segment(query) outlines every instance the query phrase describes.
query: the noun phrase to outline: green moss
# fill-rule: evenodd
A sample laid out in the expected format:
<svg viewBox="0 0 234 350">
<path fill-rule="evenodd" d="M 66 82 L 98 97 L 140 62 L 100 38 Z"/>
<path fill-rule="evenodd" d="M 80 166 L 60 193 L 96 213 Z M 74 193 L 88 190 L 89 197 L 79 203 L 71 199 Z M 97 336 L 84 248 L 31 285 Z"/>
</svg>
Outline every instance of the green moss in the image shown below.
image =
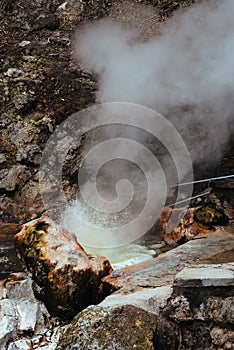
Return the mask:
<svg viewBox="0 0 234 350">
<path fill-rule="evenodd" d="M 195 218 L 200 222 L 203 224 L 211 226 L 211 225 L 220 224 L 224 224 L 226 218 L 223 212 L 215 207 L 212 203 L 210 204 L 206 204 L 200 208 L 198 208 L 195 212 Z"/>
<path fill-rule="evenodd" d="M 131 305 L 125 305 L 118 307 L 105 309 L 99 306 L 91 308 L 82 312 L 76 316 L 64 334 L 60 343 L 61 349 L 66 349 L 74 347 L 78 349 L 85 349 L 116 350 L 123 349 L 130 350 L 134 349 L 141 350 L 153 350 L 153 335 L 156 327 L 155 322 L 156 322 L 155 315 L 149 313 L 141 309 Z"/>
</svg>

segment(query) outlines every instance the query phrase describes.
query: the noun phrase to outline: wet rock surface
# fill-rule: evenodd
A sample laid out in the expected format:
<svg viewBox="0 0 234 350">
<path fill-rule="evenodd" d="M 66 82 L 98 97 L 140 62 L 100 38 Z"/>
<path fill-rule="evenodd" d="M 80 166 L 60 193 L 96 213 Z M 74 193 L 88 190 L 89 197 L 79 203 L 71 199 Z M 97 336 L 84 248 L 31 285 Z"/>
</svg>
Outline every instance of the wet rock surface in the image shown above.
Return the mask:
<svg viewBox="0 0 234 350">
<path fill-rule="evenodd" d="M 44 217 L 25 224 L 20 232 L 15 236 L 16 244 L 16 248 L 21 258 L 24 262 L 28 270 L 32 273 L 32 277 L 39 286 L 38 293 L 39 298 L 43 300 L 51 313 L 64 319 L 69 320 L 73 317 L 80 311 L 89 305 L 98 303 L 106 296 L 101 287 L 101 278 L 112 272 L 112 267 L 107 259 L 93 254 L 87 254 L 77 241 L 76 236 L 72 233 L 54 223 L 51 219 Z"/>
</svg>

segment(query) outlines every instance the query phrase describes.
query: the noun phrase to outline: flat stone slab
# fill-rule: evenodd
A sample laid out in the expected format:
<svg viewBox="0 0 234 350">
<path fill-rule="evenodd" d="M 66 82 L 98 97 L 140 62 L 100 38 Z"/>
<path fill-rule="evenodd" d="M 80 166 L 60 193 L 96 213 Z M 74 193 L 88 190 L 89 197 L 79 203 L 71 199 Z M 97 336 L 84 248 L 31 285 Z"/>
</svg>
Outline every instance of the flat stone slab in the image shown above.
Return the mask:
<svg viewBox="0 0 234 350">
<path fill-rule="evenodd" d="M 208 265 L 208 264 L 196 266 L 187 267 L 185 268 L 177 274 L 174 281 L 174 285 L 184 287 L 229 287 L 234 286 L 234 263 L 230 263 L 226 264 L 212 264 Z"/>
<path fill-rule="evenodd" d="M 175 277 L 185 268 L 195 265 L 200 270 L 203 263 L 207 264 L 209 267 L 217 261 L 219 265 L 225 262 L 225 256 L 229 256 L 230 260 L 232 258 L 234 246 L 234 234 L 225 229 L 220 229 L 216 234 L 205 238 L 197 239 L 190 241 L 155 258 L 124 269 L 114 271 L 111 275 L 103 278 L 103 282 L 107 285 L 108 288 L 115 290 L 121 288 L 121 293 L 131 293 L 137 288 L 152 288 L 173 285 Z M 233 279 L 233 273 L 230 266 L 230 269 L 225 268 L 225 275 L 222 275 L 222 271 L 216 270 L 216 276 L 227 276 L 226 279 Z M 211 278 L 213 272 L 206 272 Z M 231 266 L 229 263 L 225 265 Z"/>
</svg>

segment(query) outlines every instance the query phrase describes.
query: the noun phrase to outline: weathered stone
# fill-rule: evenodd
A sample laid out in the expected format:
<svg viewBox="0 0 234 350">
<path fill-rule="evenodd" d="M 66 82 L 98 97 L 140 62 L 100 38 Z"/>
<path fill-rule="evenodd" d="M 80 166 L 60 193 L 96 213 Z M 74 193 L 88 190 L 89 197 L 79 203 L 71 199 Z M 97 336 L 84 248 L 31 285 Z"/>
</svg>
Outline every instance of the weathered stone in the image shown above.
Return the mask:
<svg viewBox="0 0 234 350">
<path fill-rule="evenodd" d="M 234 263 L 227 264 L 217 264 L 193 266 L 186 268 L 184 268 L 181 272 L 176 275 L 174 282 L 174 286 L 187 288 L 194 287 L 228 287 L 228 288 L 232 286 L 234 289 Z"/>
<path fill-rule="evenodd" d="M 180 209 L 176 209 L 164 208 L 158 220 L 158 222 L 160 229 L 160 234 L 161 236 L 167 244 L 184 243 L 192 239 L 202 233 L 202 235 L 208 234 L 209 232 L 204 226 L 194 221 L 194 208 L 189 208 L 188 210 Z"/>
<path fill-rule="evenodd" d="M 1 242 L 10 241 L 14 242 L 14 235 L 21 230 L 22 226 L 23 225 L 12 223 L 8 223 L 0 222 L 0 238 Z"/>
<path fill-rule="evenodd" d="M 20 188 L 29 179 L 31 175 L 31 173 L 27 168 L 26 166 L 20 165 L 14 165 L 13 167 L 8 170 L 9 169 L 4 169 L 0 170 L 0 189 L 6 191 L 15 191 L 15 190 Z"/>
<path fill-rule="evenodd" d="M 20 148 L 17 153 L 16 158 L 17 161 L 20 162 L 27 163 L 31 163 L 37 165 L 40 163 L 41 157 L 41 151 L 39 147 L 40 146 L 33 144 L 35 145 L 28 145 L 24 148 Z"/>
<path fill-rule="evenodd" d="M 16 109 L 18 110 L 22 109 L 26 104 L 27 106 L 28 100 L 28 96 L 26 95 L 16 95 L 13 99 L 13 103 Z"/>
<path fill-rule="evenodd" d="M 4 74 L 7 76 L 11 78 L 14 77 L 19 77 L 17 76 L 23 75 L 23 71 L 19 69 L 15 68 L 8 68 L 8 69 Z"/>
<path fill-rule="evenodd" d="M 70 319 L 79 311 L 80 311 L 90 304 L 96 303 L 103 299 L 105 295 L 101 287 L 101 278 L 109 274 L 112 270 L 111 266 L 106 258 L 88 254 L 83 249 L 78 243 L 75 235 L 56 224 L 49 218 L 45 217 L 30 222 L 24 225 L 21 231 L 15 236 L 17 250 L 36 282 L 41 288 L 40 296 L 44 301 L 50 312 L 63 318 Z"/>
<path fill-rule="evenodd" d="M 138 286 L 156 287 L 166 285 L 172 285 L 176 274 L 180 271 L 187 265 L 202 262 L 208 263 L 215 261 L 222 263 L 227 256 L 232 261 L 234 257 L 234 253 L 233 249 L 234 245 L 234 237 L 230 230 L 224 229 L 220 229 L 220 231 L 216 231 L 215 235 L 210 235 L 205 238 L 190 241 L 155 258 L 123 269 L 115 271 L 110 275 L 102 279 L 106 288 L 112 291 L 121 288 L 125 290 L 132 290 Z"/>
<path fill-rule="evenodd" d="M 30 350 L 32 349 L 32 345 L 30 340 L 26 339 L 21 339 L 23 340 L 18 340 L 12 343 L 11 342 L 7 349 L 8 350 Z"/>
<path fill-rule="evenodd" d="M 173 293 L 167 304 L 162 311 L 158 320 L 154 341 L 157 349 L 173 350 L 180 349 L 230 349 L 234 348 L 234 335 L 233 326 L 234 322 L 233 267 L 233 263 L 228 264 L 216 265 L 199 265 L 195 267 L 187 268 L 183 269 L 176 277 L 174 283 Z M 177 342 L 172 342 L 174 338 Z"/>
<path fill-rule="evenodd" d="M 164 240 L 167 244 L 184 243 L 192 239 L 199 237 L 203 237 L 212 233 L 213 233 L 213 225 L 219 224 L 223 224 L 227 222 L 227 218 L 221 209 L 217 209 L 214 204 L 206 204 L 200 207 L 185 209 L 176 209 L 164 208 L 161 213 L 159 217 L 158 222 L 160 230 L 160 234 Z"/>
<path fill-rule="evenodd" d="M 7 346 L 9 339 L 12 343 L 10 349 L 31 349 L 29 340 L 25 339 L 18 342 L 18 335 L 30 332 L 31 334 L 46 333 L 46 327 L 45 320 L 49 318 L 49 314 L 42 303 L 36 300 L 32 288 L 32 280 L 22 273 L 11 274 L 6 280 L 2 280 L 0 291 L 0 317 L 1 321 L 0 334 L 0 346 L 1 350 L 9 349 Z"/>
<path fill-rule="evenodd" d="M 140 308 L 130 305 L 125 305 L 112 308 L 105 308 L 100 306 L 88 308 L 76 316 L 71 324 L 64 333 L 61 338 L 60 343 L 57 348 L 58 350 L 65 349 L 90 350 L 94 349 L 103 350 L 118 350 L 122 349 L 127 350 L 137 349 L 152 350 L 154 349 L 152 340 L 156 321 L 155 315 L 151 314 Z"/>
<path fill-rule="evenodd" d="M 4 164 L 6 161 L 6 156 L 5 155 L 1 153 L 0 156 L 0 164 Z"/>
<path fill-rule="evenodd" d="M 9 339 L 12 338 L 14 332 L 16 327 L 16 322 L 15 318 L 11 317 L 8 315 L 3 315 L 1 311 L 0 310 L 1 315 L 1 319 L 0 336 L 0 347 L 1 349 L 5 349 L 5 347 Z"/>
<path fill-rule="evenodd" d="M 113 308 L 126 305 L 131 305 L 137 307 L 154 314 L 159 314 L 161 308 L 165 306 L 167 301 L 172 293 L 172 286 L 164 286 L 156 288 L 141 288 L 138 290 L 131 293 L 124 294 L 121 290 L 105 298 L 103 302 L 98 305 L 105 308 Z"/>
<path fill-rule="evenodd" d="M 194 308 L 194 319 L 205 321 L 209 321 L 221 323 L 227 323 L 234 324 L 234 300 L 233 296 L 224 298 L 223 296 L 218 297 L 216 296 L 211 296 L 213 297 L 208 297 L 208 299 L 203 299 L 202 303 L 196 308 Z"/>
<path fill-rule="evenodd" d="M 231 344 L 230 350 L 231 349 L 232 349 L 234 345 L 234 331 L 229 330 L 227 329 L 223 329 L 219 327 L 215 327 L 211 330 L 210 334 L 213 344 L 220 347 L 220 346 L 224 346 L 224 344 L 228 345 L 227 343 Z M 225 345 L 224 349 L 228 349 L 227 345 L 226 347 Z"/>
</svg>

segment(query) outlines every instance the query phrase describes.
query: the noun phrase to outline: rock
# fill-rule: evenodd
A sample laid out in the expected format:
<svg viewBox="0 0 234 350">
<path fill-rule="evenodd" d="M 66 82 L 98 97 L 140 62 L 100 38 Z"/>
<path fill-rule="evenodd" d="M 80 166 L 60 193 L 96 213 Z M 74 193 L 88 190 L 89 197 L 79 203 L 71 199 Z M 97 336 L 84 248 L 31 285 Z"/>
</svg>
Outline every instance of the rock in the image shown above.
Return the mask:
<svg viewBox="0 0 234 350">
<path fill-rule="evenodd" d="M 14 318 L 9 316 L 10 315 L 1 315 L 1 320 L 0 339 L 0 345 L 1 349 L 5 349 L 5 347 L 9 339 L 12 338 L 14 332 L 16 327 L 16 322 Z"/>
<path fill-rule="evenodd" d="M 138 286 L 144 287 L 145 286 L 154 288 L 159 286 L 172 285 L 176 274 L 186 266 L 201 262 L 209 263 L 214 261 L 222 263 L 227 258 L 232 262 L 234 258 L 234 239 L 232 227 L 229 232 L 228 228 L 224 228 L 216 231 L 214 235 L 210 235 L 204 238 L 190 241 L 155 258 L 123 269 L 115 271 L 110 275 L 102 279 L 106 289 L 112 291 L 121 288 L 127 291 L 132 290 Z"/>
<path fill-rule="evenodd" d="M 215 327 L 211 330 L 210 335 L 212 339 L 212 343 L 217 346 L 225 346 L 224 349 L 233 349 L 234 343 L 234 331 L 232 331 L 227 329 L 223 329 L 219 327 Z"/>
<path fill-rule="evenodd" d="M 30 222 L 24 225 L 21 231 L 15 236 L 17 251 L 31 273 L 34 280 L 41 288 L 40 296 L 44 301 L 49 311 L 53 314 L 65 319 L 69 320 L 88 305 L 99 302 L 104 298 L 105 294 L 101 287 L 101 279 L 112 271 L 109 261 L 105 258 L 94 255 L 87 254 L 77 241 L 76 236 L 53 222 L 49 217 L 44 217 Z"/>
<path fill-rule="evenodd" d="M 30 44 L 30 41 L 26 40 L 24 40 L 20 42 L 19 45 L 20 47 L 24 47 Z"/>
<path fill-rule="evenodd" d="M 28 96 L 26 95 L 16 95 L 13 99 L 13 103 L 16 109 L 18 110 L 22 109 L 26 104 L 27 106 L 28 100 Z"/>
<path fill-rule="evenodd" d="M 18 338 L 19 334 L 35 334 L 45 333 L 47 329 L 46 328 L 45 320 L 49 318 L 49 315 L 44 305 L 35 298 L 32 288 L 32 280 L 22 273 L 16 273 L 9 276 L 6 280 L 2 281 L 0 289 L 0 317 L 1 321 L 0 334 L 0 346 L 1 350 L 10 349 L 31 349 L 30 344 L 31 344 L 30 340 L 25 339 L 19 340 Z M 9 342 L 11 342 L 10 347 L 6 347 Z"/>
<path fill-rule="evenodd" d="M 8 223 L 0 222 L 0 241 L 3 242 L 14 242 L 14 235 L 21 230 L 22 226 L 23 225 L 12 223 Z"/>
<path fill-rule="evenodd" d="M 164 208 L 158 220 L 158 222 L 160 229 L 160 234 L 164 240 L 168 244 L 179 244 L 184 243 L 196 237 L 200 237 L 208 235 L 212 233 L 211 228 L 215 225 L 219 224 L 219 225 L 227 223 L 227 218 L 224 213 L 220 210 L 216 209 L 214 205 L 208 204 L 199 207 L 186 209 L 176 209 Z"/>
<path fill-rule="evenodd" d="M 193 266 L 188 268 L 184 268 L 181 272 L 177 274 L 174 283 L 174 287 L 186 288 L 197 287 L 229 287 L 234 286 L 234 264 L 231 263 L 227 264 L 220 264 Z"/>
<path fill-rule="evenodd" d="M 76 316 L 71 324 L 64 333 L 57 348 L 59 350 L 65 349 L 90 350 L 94 349 L 103 350 L 115 350 L 124 349 L 128 350 L 137 349 L 152 350 L 154 349 L 152 340 L 156 321 L 155 315 L 151 314 L 140 308 L 130 305 L 126 305 L 110 308 L 104 308 L 100 306 L 94 307 L 90 307 Z"/>
<path fill-rule="evenodd" d="M 23 340 L 19 340 L 12 343 L 10 343 L 9 347 L 8 345 L 8 350 L 30 350 L 32 349 L 31 342 L 32 341 L 28 340 L 22 339 Z"/>
<path fill-rule="evenodd" d="M 53 14 L 41 14 L 35 19 L 34 24 L 34 30 L 38 30 L 47 29 L 52 31 L 56 30 L 59 26 L 59 20 L 57 16 Z"/>
<path fill-rule="evenodd" d="M 19 69 L 15 68 L 9 68 L 5 74 L 6 76 L 11 77 L 17 77 L 21 75 L 23 75 L 23 71 Z"/>
<path fill-rule="evenodd" d="M 228 264 L 206 265 L 200 265 L 184 269 L 179 273 L 175 277 L 172 296 L 162 311 L 158 320 L 154 341 L 156 348 L 161 349 L 188 349 L 196 347 L 196 349 L 234 349 L 234 333 L 233 329 L 234 321 L 234 297 L 233 293 L 234 279 L 234 266 L 232 262 Z M 170 336 L 165 336 L 165 334 L 170 334 Z"/>
<path fill-rule="evenodd" d="M 41 156 L 41 151 L 38 145 L 34 144 L 30 145 L 28 145 L 24 148 L 19 148 L 19 149 L 16 156 L 16 160 L 19 162 L 26 163 L 30 163 L 36 165 L 40 164 Z"/>
<path fill-rule="evenodd" d="M 0 154 L 0 164 L 4 164 L 6 161 L 6 156 L 4 154 Z"/>
<path fill-rule="evenodd" d="M 208 261 L 216 256 L 221 256 L 220 252 L 231 251 L 234 245 L 234 236 L 222 230 L 218 235 L 188 242 L 160 256 L 140 264 L 112 272 L 109 276 L 103 278 L 103 283 L 106 288 L 111 286 L 114 293 L 106 298 L 97 306 L 90 306 L 75 317 L 71 324 L 64 332 L 57 349 L 140 349 L 178 350 L 179 348 L 190 349 L 198 343 L 198 349 L 211 349 L 213 333 L 216 334 L 213 328 L 219 326 L 223 333 L 222 339 L 226 339 L 226 333 L 232 340 L 231 326 L 233 322 L 233 296 L 229 295 L 233 292 L 232 282 L 233 264 L 221 264 L 215 265 L 199 264 L 204 258 Z M 141 320 L 142 328 L 136 332 L 135 326 L 139 323 L 136 315 L 148 315 L 143 319 L 148 321 L 149 328 L 145 327 L 145 321 Z M 178 284 L 183 286 L 185 293 L 181 290 L 177 293 Z M 226 341 L 224 349 L 231 344 Z M 193 282 L 191 290 L 189 289 L 191 280 Z M 196 297 L 200 294 L 196 290 L 201 290 L 200 298 Z M 199 281 L 197 288 L 193 286 Z M 130 333 L 134 336 L 129 340 Z M 226 287 L 226 293 L 222 293 Z M 150 331 L 150 342 L 148 337 Z"/>
<path fill-rule="evenodd" d="M 21 188 L 26 181 L 30 179 L 31 173 L 27 168 L 26 166 L 20 165 L 15 165 L 8 169 L 4 169 L 0 170 L 0 190 L 9 191 L 14 191 L 17 189 Z"/>
<path fill-rule="evenodd" d="M 153 288 L 140 288 L 139 290 L 133 291 L 130 293 L 125 293 L 121 290 L 105 298 L 105 300 L 98 305 L 104 308 L 113 308 L 126 305 L 131 305 L 142 309 L 153 314 L 159 315 L 160 309 L 165 306 L 167 301 L 172 293 L 172 288 L 169 284 L 168 286 L 164 286 Z"/>
</svg>

